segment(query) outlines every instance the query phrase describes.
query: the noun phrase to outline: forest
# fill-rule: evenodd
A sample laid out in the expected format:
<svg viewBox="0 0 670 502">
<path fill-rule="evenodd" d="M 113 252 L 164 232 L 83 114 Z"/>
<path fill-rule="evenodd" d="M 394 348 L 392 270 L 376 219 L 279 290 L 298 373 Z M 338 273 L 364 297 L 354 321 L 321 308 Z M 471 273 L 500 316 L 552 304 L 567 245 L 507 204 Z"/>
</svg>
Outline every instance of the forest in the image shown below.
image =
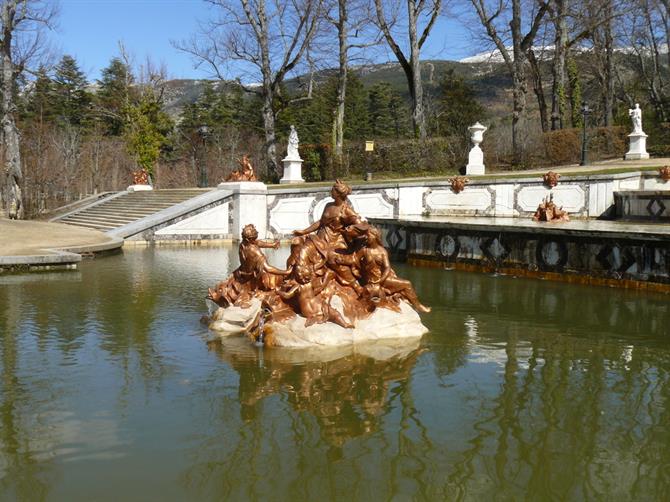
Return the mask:
<svg viewBox="0 0 670 502">
<path fill-rule="evenodd" d="M 295 124 L 300 135 L 304 177 L 310 182 L 340 178 L 360 179 L 370 170 L 379 178 L 453 174 L 465 165 L 469 143 L 467 127 L 478 121 L 490 127 L 483 144 L 488 168 L 504 170 L 577 162 L 581 146 L 581 128 L 587 126 L 592 158 L 622 157 L 629 127 L 628 109 L 640 102 L 651 153 L 663 156 L 668 148 L 670 3 L 665 0 L 622 2 L 610 0 L 458 0 L 447 3 L 439 0 L 298 0 L 288 3 L 277 0 L 210 0 L 212 14 L 189 39 L 172 41 L 174 50 L 186 53 L 209 78 L 190 82 L 170 80 L 169 69 L 148 59 L 138 64 L 123 45 L 96 79 L 89 78 L 72 55 L 48 56 L 44 43 L 58 14 L 57 3 L 49 0 L 4 0 L 0 1 L 1 145 L 0 208 L 10 218 L 38 217 L 57 207 L 90 194 L 123 189 L 130 184 L 133 170 L 146 169 L 157 187 L 216 186 L 247 153 L 262 178 L 270 183 L 279 179 L 288 128 Z M 480 55 L 457 62 L 422 59 L 422 48 L 430 37 L 450 35 L 435 31 L 436 20 L 448 16 L 467 26 Z M 364 141 L 375 141 L 375 152 L 364 152 Z"/>
</svg>

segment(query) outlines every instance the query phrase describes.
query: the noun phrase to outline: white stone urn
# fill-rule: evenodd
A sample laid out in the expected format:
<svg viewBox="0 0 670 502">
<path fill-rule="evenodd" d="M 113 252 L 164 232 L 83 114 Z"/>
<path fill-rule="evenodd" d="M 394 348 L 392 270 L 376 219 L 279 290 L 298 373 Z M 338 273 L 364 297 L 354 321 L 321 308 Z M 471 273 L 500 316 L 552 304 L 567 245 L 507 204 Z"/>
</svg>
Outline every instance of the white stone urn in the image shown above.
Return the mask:
<svg viewBox="0 0 670 502">
<path fill-rule="evenodd" d="M 468 129 L 471 134 L 471 140 L 474 146 L 469 153 L 468 163 L 466 167 L 466 175 L 481 175 L 485 174 L 484 155 L 479 145 L 483 142 L 483 134 L 488 128 L 478 122 L 468 128 Z"/>
</svg>

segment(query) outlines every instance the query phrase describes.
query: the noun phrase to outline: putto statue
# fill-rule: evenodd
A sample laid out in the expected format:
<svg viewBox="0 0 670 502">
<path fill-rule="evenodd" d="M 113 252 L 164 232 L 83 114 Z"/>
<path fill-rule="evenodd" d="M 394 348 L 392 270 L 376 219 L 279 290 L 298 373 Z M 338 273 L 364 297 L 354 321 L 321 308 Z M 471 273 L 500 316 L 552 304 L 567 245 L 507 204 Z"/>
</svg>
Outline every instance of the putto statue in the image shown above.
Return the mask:
<svg viewBox="0 0 670 502">
<path fill-rule="evenodd" d="M 237 161 L 240 165 L 240 169 L 232 171 L 225 180 L 227 182 L 232 182 L 249 181 L 253 182 L 258 181 L 253 167 L 247 155 L 245 155 Z"/>
<path fill-rule="evenodd" d="M 347 200 L 352 188 L 338 180 L 331 189 L 332 202 L 327 203 L 320 219 L 305 229 L 295 231 L 285 271 L 269 265 L 260 248 L 276 248 L 279 241 L 261 241 L 253 225 L 245 226 L 239 250 L 240 265 L 230 277 L 209 290 L 208 298 L 219 307 L 208 320 L 212 329 L 227 332 L 243 332 L 270 345 L 297 346 L 347 344 L 355 340 L 421 336 L 426 330 L 417 314 L 431 311 L 419 301 L 411 282 L 398 277 L 391 266 L 388 253 L 383 246 L 380 231 L 357 214 Z M 343 339 L 348 332 L 351 336 Z"/>
</svg>

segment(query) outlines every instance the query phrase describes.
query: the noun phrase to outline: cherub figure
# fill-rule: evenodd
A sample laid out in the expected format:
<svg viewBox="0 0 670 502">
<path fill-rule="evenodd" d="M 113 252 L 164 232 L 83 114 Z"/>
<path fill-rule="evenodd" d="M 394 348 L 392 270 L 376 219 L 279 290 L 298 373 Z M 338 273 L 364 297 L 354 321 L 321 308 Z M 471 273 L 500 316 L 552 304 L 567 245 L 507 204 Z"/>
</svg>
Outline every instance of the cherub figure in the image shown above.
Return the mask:
<svg viewBox="0 0 670 502">
<path fill-rule="evenodd" d="M 314 278 L 314 274 L 309 268 L 297 266 L 293 271 L 293 280 L 289 283 L 290 287 L 287 291 L 279 290 L 278 293 L 281 298 L 285 300 L 289 300 L 295 297 L 297 300 L 303 317 L 306 317 L 305 327 L 318 323 L 329 321 L 333 322 L 345 328 L 352 328 L 355 326 L 346 320 L 335 308 L 331 307 L 329 303 L 331 295 L 321 295 L 333 278 L 333 274 L 330 270 L 322 278 Z"/>
<path fill-rule="evenodd" d="M 391 266 L 387 250 L 382 246 L 380 230 L 369 225 L 366 236 L 366 245 L 353 255 L 339 255 L 333 259 L 338 263 L 355 265 L 357 261 L 361 272 L 364 292 L 373 301 L 385 300 L 387 295 L 397 294 L 405 299 L 419 312 L 426 313 L 432 310 L 421 303 L 410 281 L 397 277 Z"/>
<path fill-rule="evenodd" d="M 229 175 L 224 181 L 258 181 L 256 176 L 252 165 L 247 155 L 244 155 L 238 162 L 240 165 L 240 169 L 232 171 Z"/>
<path fill-rule="evenodd" d="M 291 272 L 275 268 L 269 264 L 261 249 L 266 248 L 278 249 L 279 245 L 279 240 L 269 241 L 258 239 L 258 232 L 253 224 L 245 225 L 242 234 L 242 241 L 239 246 L 239 254 L 240 266 L 234 270 L 232 276 L 222 282 L 214 289 L 210 288 L 208 297 L 221 306 L 233 305 L 238 301 L 245 306 L 257 291 L 270 291 L 276 289 L 280 283 L 282 278 Z"/>
</svg>

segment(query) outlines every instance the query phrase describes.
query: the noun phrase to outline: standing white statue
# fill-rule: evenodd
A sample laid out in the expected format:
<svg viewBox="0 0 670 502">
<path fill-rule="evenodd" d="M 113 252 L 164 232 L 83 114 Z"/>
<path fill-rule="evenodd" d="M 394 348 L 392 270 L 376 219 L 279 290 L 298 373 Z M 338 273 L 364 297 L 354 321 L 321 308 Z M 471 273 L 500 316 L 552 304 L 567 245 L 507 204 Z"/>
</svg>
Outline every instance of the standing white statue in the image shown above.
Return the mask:
<svg viewBox="0 0 670 502">
<path fill-rule="evenodd" d="M 282 160 L 284 167 L 284 174 L 279 183 L 304 183 L 301 173 L 301 166 L 303 161 L 299 154 L 299 141 L 298 134 L 294 126 L 291 124 L 288 141 L 286 157 Z"/>
<path fill-rule="evenodd" d="M 287 152 L 286 159 L 293 159 L 297 160 L 300 159 L 299 150 L 299 140 L 297 132 L 294 126 L 290 125 L 290 131 L 288 141 Z"/>
<path fill-rule="evenodd" d="M 629 150 L 625 155 L 625 160 L 631 160 L 648 159 L 649 155 L 646 150 L 646 142 L 647 136 L 642 129 L 642 111 L 638 103 L 636 103 L 634 108 L 629 110 L 629 115 L 632 121 L 633 129 L 632 133 L 628 135 L 630 143 Z"/>
<path fill-rule="evenodd" d="M 629 110 L 629 116 L 631 117 L 633 125 L 633 133 L 635 134 L 643 132 L 642 127 L 642 112 L 638 103 L 636 103 L 634 108 Z"/>
</svg>

